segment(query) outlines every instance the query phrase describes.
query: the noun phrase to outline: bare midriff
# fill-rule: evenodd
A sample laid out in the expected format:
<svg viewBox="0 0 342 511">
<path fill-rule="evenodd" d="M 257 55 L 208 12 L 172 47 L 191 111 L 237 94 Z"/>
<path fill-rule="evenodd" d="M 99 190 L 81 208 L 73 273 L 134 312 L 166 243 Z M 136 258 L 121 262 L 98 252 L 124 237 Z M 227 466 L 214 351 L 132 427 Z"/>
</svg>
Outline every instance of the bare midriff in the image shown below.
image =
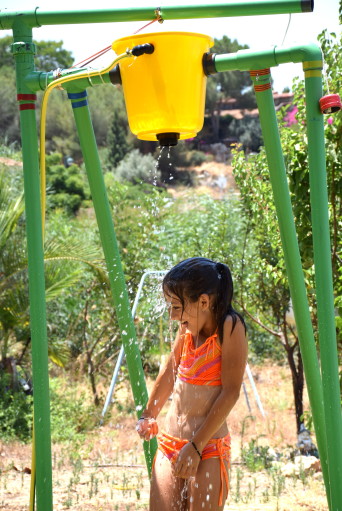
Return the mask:
<svg viewBox="0 0 342 511">
<path fill-rule="evenodd" d="M 217 398 L 222 390 L 222 386 L 195 385 L 185 382 L 177 378 L 175 383 L 171 405 L 167 414 L 164 425 L 164 431 L 172 436 L 186 440 L 190 440 L 203 423 L 211 409 L 214 402 Z M 212 434 L 212 438 L 220 438 L 226 436 L 228 431 L 225 421 L 213 436 Z"/>
</svg>

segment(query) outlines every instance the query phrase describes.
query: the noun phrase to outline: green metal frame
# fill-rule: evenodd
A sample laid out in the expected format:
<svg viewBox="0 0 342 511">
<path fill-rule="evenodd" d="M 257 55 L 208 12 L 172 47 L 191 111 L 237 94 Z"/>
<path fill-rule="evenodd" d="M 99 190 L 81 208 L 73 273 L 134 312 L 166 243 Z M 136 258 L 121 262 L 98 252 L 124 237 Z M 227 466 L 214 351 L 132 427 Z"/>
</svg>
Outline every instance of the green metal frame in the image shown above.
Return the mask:
<svg viewBox="0 0 342 511">
<path fill-rule="evenodd" d="M 339 389 L 337 353 L 334 314 L 324 144 L 323 117 L 317 104 L 322 94 L 322 51 L 315 45 L 291 47 L 275 47 L 269 50 L 255 52 L 243 50 L 233 54 L 214 56 L 215 71 L 239 70 L 243 71 L 260 70 L 260 74 L 252 72 L 269 167 L 296 321 L 319 450 L 321 458 L 330 511 L 342 511 L 342 495 L 340 482 L 342 478 L 342 424 Z M 194 18 L 275 14 L 312 11 L 312 0 L 251 0 L 199 6 L 167 6 L 157 10 L 153 7 L 109 10 L 89 10 L 61 12 L 35 10 L 24 12 L 0 13 L 0 29 L 12 29 L 14 41 L 12 47 L 16 68 L 22 142 L 28 250 L 31 336 L 34 395 L 34 424 L 35 432 L 37 511 L 51 511 L 53 507 L 50 426 L 48 361 L 43 246 L 41 223 L 38 146 L 33 93 L 44 89 L 53 79 L 52 73 L 44 73 L 34 70 L 35 47 L 32 41 L 32 28 L 52 24 L 119 22 Z M 303 62 L 306 88 L 308 145 L 315 269 L 316 273 L 321 371 L 314 340 L 285 169 L 270 83 L 270 73 L 261 70 L 287 62 Z M 137 413 L 146 405 L 147 392 L 133 323 L 110 209 L 105 188 L 87 102 L 80 104 L 71 96 L 76 124 L 84 157 L 110 280 L 112 294 L 122 336 Z M 108 73 L 102 77 L 80 78 L 65 84 L 67 91 L 76 95 L 95 83 L 110 82 Z M 156 440 L 143 446 L 149 471 L 156 447 Z"/>
<path fill-rule="evenodd" d="M 127 292 L 124 274 L 122 269 L 119 251 L 113 224 L 112 216 L 104 181 L 94 133 L 87 100 L 80 101 L 76 98 L 71 100 L 77 129 L 88 177 L 90 188 L 106 262 L 112 295 L 116 312 L 126 357 L 129 375 L 138 417 L 147 404 L 148 397 L 143 370 L 132 314 Z M 157 447 L 156 438 L 148 442 L 144 442 L 145 456 L 149 472 L 151 472 L 152 463 Z"/>
</svg>

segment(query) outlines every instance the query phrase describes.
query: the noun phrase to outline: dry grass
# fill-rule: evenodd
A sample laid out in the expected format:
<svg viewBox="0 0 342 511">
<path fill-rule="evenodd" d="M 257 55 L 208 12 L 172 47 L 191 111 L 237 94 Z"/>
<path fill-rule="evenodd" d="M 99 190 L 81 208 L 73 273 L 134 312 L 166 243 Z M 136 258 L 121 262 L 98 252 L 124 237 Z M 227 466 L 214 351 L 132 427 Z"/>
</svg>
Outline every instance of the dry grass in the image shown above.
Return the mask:
<svg viewBox="0 0 342 511">
<path fill-rule="evenodd" d="M 232 437 L 232 468 L 230 476 L 231 493 L 225 509 L 232 511 L 328 511 L 321 473 L 288 477 L 283 477 L 279 472 L 268 470 L 249 471 L 240 461 L 240 447 L 255 439 L 262 446 L 270 446 L 278 452 L 285 453 L 294 447 L 296 442 L 294 410 L 290 374 L 286 368 L 267 365 L 263 367 L 254 367 L 253 372 L 261 399 L 267 414 L 266 418 L 262 417 L 256 406 L 252 391 L 246 378 L 246 385 L 252 410 L 250 414 L 243 394 L 228 420 Z M 148 510 L 149 484 L 141 445 L 134 429 L 135 417 L 114 412 L 110 423 L 89 434 L 83 445 L 78 448 L 58 445 L 53 447 L 53 487 L 54 511 L 71 509 L 75 511 L 105 511 Z M 30 476 L 25 469 L 30 467 L 30 447 L 19 444 L 1 444 L 0 449 L 0 509 L 8 511 L 28 511 Z M 121 389 L 120 399 L 125 406 L 130 399 L 130 390 Z"/>
</svg>

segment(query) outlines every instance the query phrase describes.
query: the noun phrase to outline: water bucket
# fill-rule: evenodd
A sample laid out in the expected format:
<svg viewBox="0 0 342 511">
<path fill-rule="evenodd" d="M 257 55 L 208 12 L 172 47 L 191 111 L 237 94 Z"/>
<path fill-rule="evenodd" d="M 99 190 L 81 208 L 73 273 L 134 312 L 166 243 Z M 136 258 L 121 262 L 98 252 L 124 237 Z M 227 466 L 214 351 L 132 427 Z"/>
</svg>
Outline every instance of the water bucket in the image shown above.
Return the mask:
<svg viewBox="0 0 342 511">
<path fill-rule="evenodd" d="M 115 41 L 112 45 L 113 50 L 118 54 L 125 52 L 127 48 L 148 43 L 154 46 L 153 54 L 124 59 L 119 64 L 130 130 L 140 139 L 145 140 L 160 141 L 162 145 L 175 145 L 178 139 L 185 139 L 194 137 L 202 129 L 204 118 L 206 79 L 202 64 L 203 55 L 208 52 L 210 48 L 214 43 L 211 37 L 202 34 L 183 32 L 162 32 L 158 33 L 141 34 L 125 37 Z"/>
</svg>

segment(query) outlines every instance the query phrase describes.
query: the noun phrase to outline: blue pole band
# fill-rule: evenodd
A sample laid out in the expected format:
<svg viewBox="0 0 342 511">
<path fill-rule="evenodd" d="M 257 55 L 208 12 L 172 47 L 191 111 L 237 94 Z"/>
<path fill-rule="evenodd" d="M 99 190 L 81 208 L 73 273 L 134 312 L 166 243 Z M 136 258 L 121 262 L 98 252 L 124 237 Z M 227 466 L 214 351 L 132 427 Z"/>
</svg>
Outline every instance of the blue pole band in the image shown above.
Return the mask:
<svg viewBox="0 0 342 511">
<path fill-rule="evenodd" d="M 72 102 L 71 104 L 73 109 L 85 106 L 87 106 L 88 103 L 86 98 L 85 100 L 76 102 Z"/>
<path fill-rule="evenodd" d="M 87 97 L 87 92 L 85 89 L 84 91 L 77 93 L 68 93 L 68 98 L 72 100 L 73 99 L 78 99 Z"/>
</svg>

